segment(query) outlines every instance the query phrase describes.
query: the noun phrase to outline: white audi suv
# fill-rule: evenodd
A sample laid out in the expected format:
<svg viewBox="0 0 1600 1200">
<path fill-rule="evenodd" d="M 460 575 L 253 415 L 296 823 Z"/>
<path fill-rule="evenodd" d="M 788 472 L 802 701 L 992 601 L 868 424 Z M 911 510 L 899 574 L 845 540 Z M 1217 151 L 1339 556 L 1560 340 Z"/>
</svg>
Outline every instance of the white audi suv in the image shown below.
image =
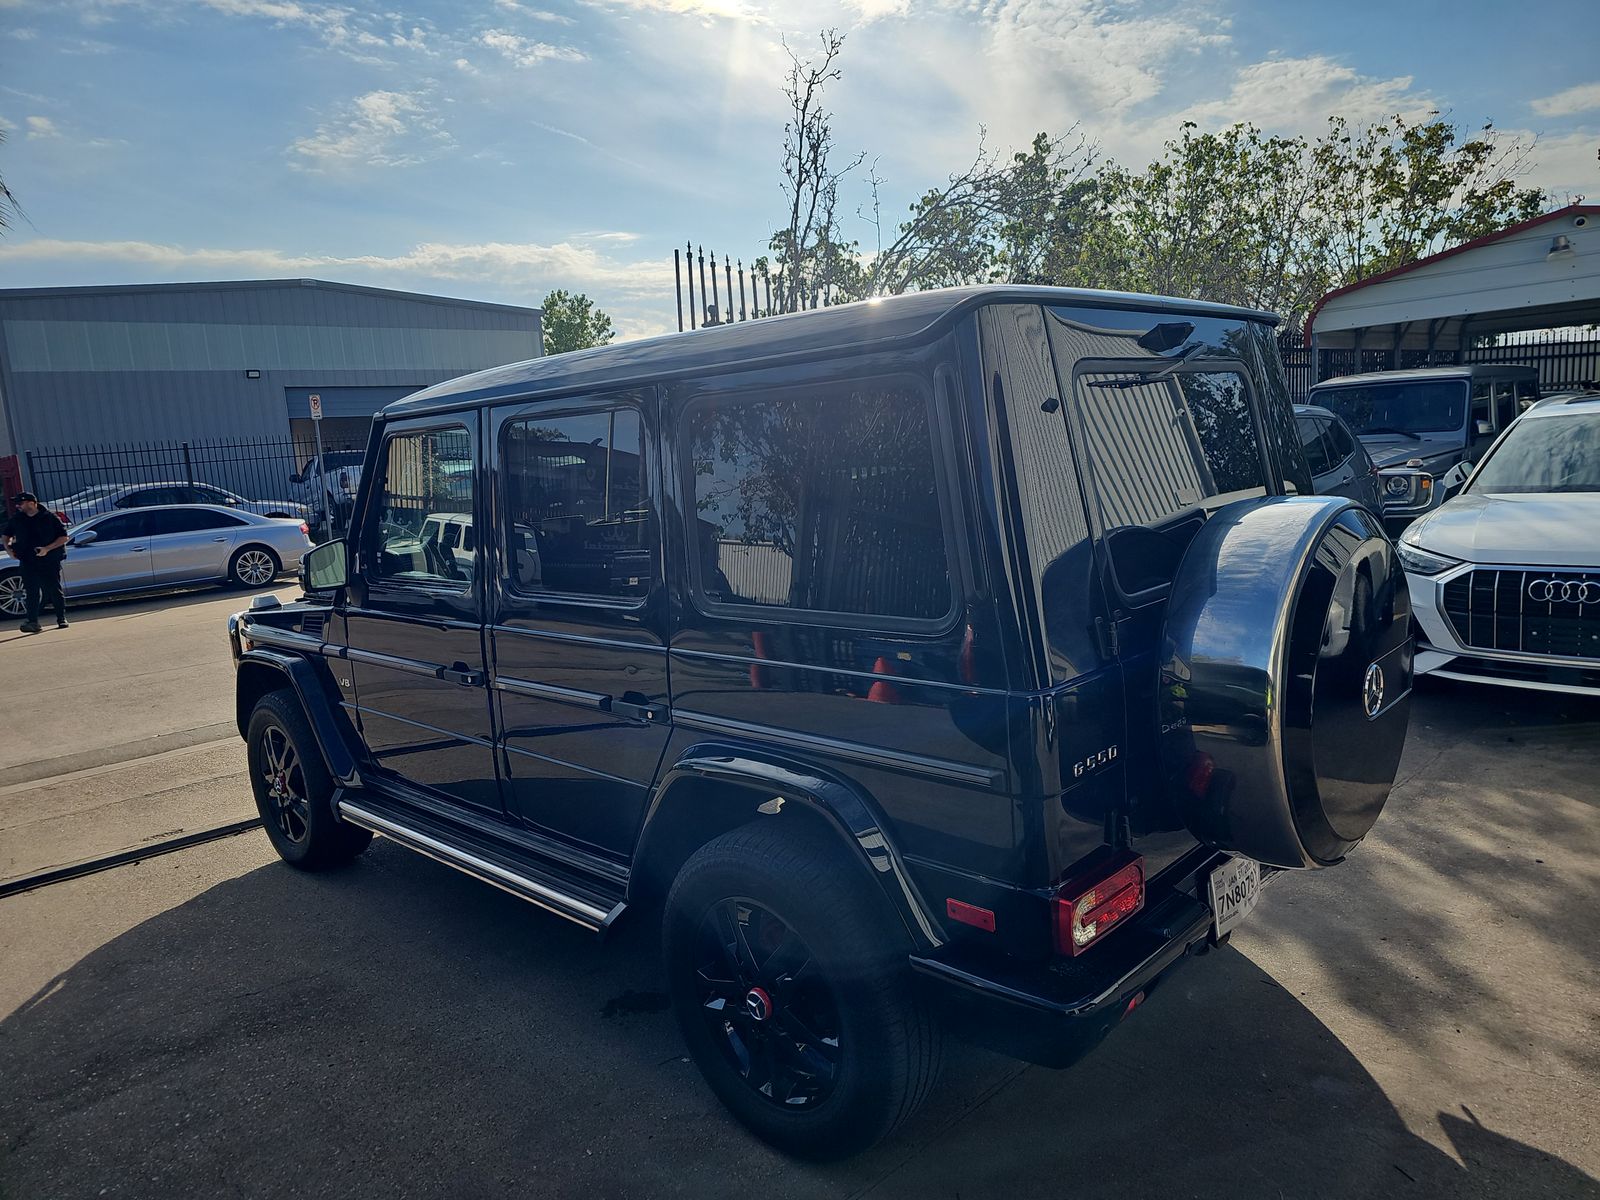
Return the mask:
<svg viewBox="0 0 1600 1200">
<path fill-rule="evenodd" d="M 1410 526 L 1398 541 L 1418 625 L 1416 673 L 1526 688 L 1600 695 L 1600 395 L 1592 392 L 1542 400 L 1513 421 L 1467 478 L 1461 493 Z"/>
</svg>

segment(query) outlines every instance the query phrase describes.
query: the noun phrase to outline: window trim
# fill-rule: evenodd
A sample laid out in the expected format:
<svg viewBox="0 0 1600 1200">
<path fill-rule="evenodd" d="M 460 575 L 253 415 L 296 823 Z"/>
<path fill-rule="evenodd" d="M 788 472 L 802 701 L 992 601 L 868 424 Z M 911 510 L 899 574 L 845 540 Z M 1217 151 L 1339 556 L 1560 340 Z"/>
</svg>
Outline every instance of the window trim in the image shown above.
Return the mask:
<svg viewBox="0 0 1600 1200">
<path fill-rule="evenodd" d="M 1085 478 L 1091 536 L 1106 579 L 1114 594 L 1114 599 L 1137 611 L 1165 600 L 1170 591 L 1169 583 L 1131 593 L 1123 590 L 1106 547 L 1106 534 L 1127 525 L 1106 525 L 1099 471 L 1090 459 L 1088 431 L 1084 428 L 1079 391 L 1081 374 L 1126 374 L 1152 375 L 1170 370 L 1171 375 L 1225 372 L 1236 373 L 1244 383 L 1265 484 L 1264 497 L 1286 495 L 1264 427 L 1261 395 L 1247 363 L 1241 358 L 1200 358 L 1185 360 L 1174 369 L 1171 360 L 1082 358 L 1074 362 L 1070 378 L 1070 401 L 1065 415 L 1072 424 L 1070 431 L 1081 479 Z"/>
<path fill-rule="evenodd" d="M 472 495 L 471 506 L 475 521 L 478 508 L 478 463 L 475 431 L 470 424 L 451 421 L 442 424 L 401 427 L 385 431 L 373 466 L 377 468 L 376 495 L 370 499 L 363 522 L 361 540 L 361 574 L 368 590 L 380 594 L 393 590 L 452 598 L 472 594 L 480 573 L 475 561 L 473 577 L 459 583 L 435 577 L 415 579 L 384 575 L 379 572 L 381 544 L 378 538 L 379 516 L 387 493 L 389 448 L 399 438 L 433 435 L 454 430 L 461 433 L 466 441 L 472 466 Z"/>
<path fill-rule="evenodd" d="M 497 584 L 504 597 L 518 603 L 553 603 L 619 612 L 633 612 L 647 605 L 662 583 L 666 550 L 660 499 L 659 474 L 661 453 L 647 406 L 653 384 L 618 392 L 555 397 L 545 400 L 531 396 L 513 410 L 498 404 L 490 413 L 495 425 L 496 472 L 494 485 L 495 543 L 499 560 L 496 568 Z M 602 414 L 613 410 L 634 412 L 639 419 L 640 449 L 647 457 L 643 472 L 650 501 L 652 570 L 649 585 L 641 596 L 618 598 L 595 593 L 548 590 L 532 592 L 519 589 L 508 567 L 513 561 L 509 515 L 509 431 L 512 425 L 541 419 Z"/>
<path fill-rule="evenodd" d="M 749 620 L 754 613 L 762 623 L 818 626 L 827 628 L 937 636 L 948 634 L 959 622 L 963 609 L 959 574 L 966 566 L 966 550 L 955 546 L 960 533 L 947 454 L 939 448 L 956 435 L 950 420 L 941 414 L 936 398 L 939 392 L 937 368 L 926 375 L 904 370 L 848 373 L 775 387 L 752 383 L 741 388 L 738 375 L 718 375 L 716 392 L 693 395 L 675 414 L 673 442 L 681 496 L 679 534 L 684 538 L 687 592 L 692 609 L 704 618 Z M 692 551 L 697 533 L 693 526 L 696 492 L 690 423 L 696 410 L 715 404 L 772 403 L 823 389 L 843 386 L 857 388 L 885 381 L 903 382 L 920 398 L 928 418 L 930 460 L 945 552 L 949 605 L 941 615 L 931 618 L 869 614 L 753 603 L 739 604 L 715 601 L 706 594 L 701 557 Z"/>
</svg>

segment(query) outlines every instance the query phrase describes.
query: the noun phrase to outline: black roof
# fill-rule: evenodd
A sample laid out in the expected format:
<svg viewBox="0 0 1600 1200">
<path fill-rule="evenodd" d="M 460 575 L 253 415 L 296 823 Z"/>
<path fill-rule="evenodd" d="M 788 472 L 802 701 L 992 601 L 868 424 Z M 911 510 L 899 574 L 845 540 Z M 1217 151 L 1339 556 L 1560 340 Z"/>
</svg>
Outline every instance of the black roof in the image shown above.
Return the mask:
<svg viewBox="0 0 1600 1200">
<path fill-rule="evenodd" d="M 1006 302 L 1103 307 L 1158 313 L 1257 320 L 1277 324 L 1276 315 L 1239 307 L 1175 298 L 1082 289 L 996 285 L 931 290 L 683 332 L 491 368 L 432 386 L 385 407 L 385 416 L 399 418 L 540 391 L 580 391 L 676 376 L 777 365 L 791 358 L 882 348 L 892 343 L 922 341 L 939 335 L 962 314 L 987 303 Z"/>
</svg>

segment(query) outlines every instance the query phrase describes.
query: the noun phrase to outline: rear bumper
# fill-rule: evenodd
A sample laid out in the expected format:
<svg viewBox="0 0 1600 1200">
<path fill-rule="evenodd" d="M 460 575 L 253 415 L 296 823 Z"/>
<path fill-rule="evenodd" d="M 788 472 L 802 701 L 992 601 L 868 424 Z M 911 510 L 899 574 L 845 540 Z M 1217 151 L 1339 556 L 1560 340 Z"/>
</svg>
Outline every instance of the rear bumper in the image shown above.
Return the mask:
<svg viewBox="0 0 1600 1200">
<path fill-rule="evenodd" d="M 1055 1068 L 1069 1066 L 1093 1048 L 1180 964 L 1213 949 L 1211 912 L 1202 895 L 1208 873 L 1227 856 L 1205 850 L 1187 858 L 1164 877 L 1161 892 L 1130 925 L 1078 959 L 1032 964 L 955 957 L 948 948 L 931 956 L 914 956 L 910 962 L 932 1003 L 955 1035 L 1018 1059 Z"/>
</svg>

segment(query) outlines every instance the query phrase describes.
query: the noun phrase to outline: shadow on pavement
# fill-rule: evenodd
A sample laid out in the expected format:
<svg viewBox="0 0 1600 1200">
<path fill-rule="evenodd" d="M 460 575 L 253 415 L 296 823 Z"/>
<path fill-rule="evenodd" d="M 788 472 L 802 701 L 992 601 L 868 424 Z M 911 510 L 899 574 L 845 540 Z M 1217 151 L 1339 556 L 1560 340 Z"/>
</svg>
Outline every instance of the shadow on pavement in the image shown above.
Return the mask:
<svg viewBox="0 0 1600 1200">
<path fill-rule="evenodd" d="M 313 878 L 274 863 L 222 884 L 114 939 L 44 987 L 0 1027 L 0 1191 L 9 1196 L 183 1195 L 636 1196 L 1195 1197 L 1600 1196 L 1600 1186 L 1573 1166 L 1479 1126 L 1467 1112 L 1439 1115 L 1460 1162 L 1409 1132 L 1363 1066 L 1294 997 L 1232 949 L 1190 964 L 1093 1057 L 1061 1074 L 958 1049 L 933 1102 L 901 1138 L 849 1163 L 815 1168 L 770 1154 L 725 1117 L 686 1060 L 672 1018 L 657 1001 L 659 973 L 648 923 L 623 928 L 610 944 L 380 840 L 353 868 Z"/>
</svg>

